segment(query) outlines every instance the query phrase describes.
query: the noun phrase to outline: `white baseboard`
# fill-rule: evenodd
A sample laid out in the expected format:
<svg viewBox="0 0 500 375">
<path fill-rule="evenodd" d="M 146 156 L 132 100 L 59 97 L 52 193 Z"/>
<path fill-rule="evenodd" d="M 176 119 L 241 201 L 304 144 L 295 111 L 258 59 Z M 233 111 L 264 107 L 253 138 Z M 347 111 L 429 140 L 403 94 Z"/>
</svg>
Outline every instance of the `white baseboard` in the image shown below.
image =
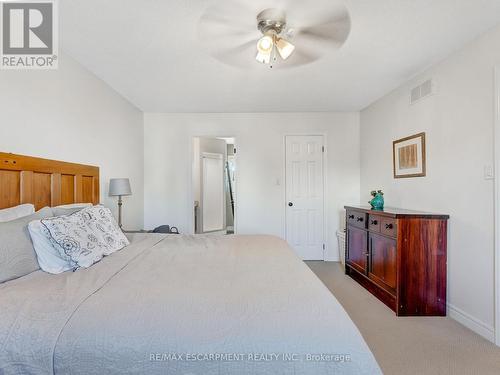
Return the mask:
<svg viewBox="0 0 500 375">
<path fill-rule="evenodd" d="M 495 339 L 495 334 L 494 327 L 490 326 L 483 322 L 475 318 L 469 314 L 455 306 L 448 303 L 447 302 L 448 316 L 486 339 L 494 343 Z"/>
<path fill-rule="evenodd" d="M 324 261 L 331 262 L 340 262 L 340 260 L 338 256 L 339 255 L 335 256 L 330 254 L 325 253 L 325 256 Z"/>
<path fill-rule="evenodd" d="M 215 231 L 202 233 L 205 235 L 209 235 L 208 236 L 212 235 L 217 236 L 222 235 L 226 235 L 227 231 L 226 230 L 223 230 L 219 231 Z"/>
<path fill-rule="evenodd" d="M 340 260 L 338 259 L 324 259 L 324 262 L 336 263 L 340 263 Z"/>
</svg>

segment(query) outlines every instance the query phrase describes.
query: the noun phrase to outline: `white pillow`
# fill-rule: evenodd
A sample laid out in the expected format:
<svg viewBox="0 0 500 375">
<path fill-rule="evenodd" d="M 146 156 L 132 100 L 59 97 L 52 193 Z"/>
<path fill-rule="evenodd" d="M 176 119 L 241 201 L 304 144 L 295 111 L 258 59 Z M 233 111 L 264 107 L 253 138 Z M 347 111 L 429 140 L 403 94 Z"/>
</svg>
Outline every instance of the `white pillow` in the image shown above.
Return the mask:
<svg viewBox="0 0 500 375">
<path fill-rule="evenodd" d="M 23 204 L 17 206 L 0 210 L 0 222 L 5 222 L 10 221 L 26 216 L 30 215 L 35 213 L 35 209 L 33 204 Z"/>
<path fill-rule="evenodd" d="M 41 220 L 41 224 L 45 226 L 49 233 L 55 248 L 59 253 L 62 259 L 70 258 L 72 263 L 80 267 L 86 268 L 101 260 L 103 256 L 109 255 L 130 244 L 128 240 L 120 229 L 108 208 L 99 205 L 85 208 L 69 215 L 50 218 Z"/>
<path fill-rule="evenodd" d="M 41 220 L 35 220 L 28 223 L 28 228 L 37 257 L 38 264 L 43 271 L 53 274 L 58 274 L 75 268 L 76 266 L 69 257 L 63 258 L 53 244 L 49 233 L 46 227 L 42 225 Z"/>
</svg>

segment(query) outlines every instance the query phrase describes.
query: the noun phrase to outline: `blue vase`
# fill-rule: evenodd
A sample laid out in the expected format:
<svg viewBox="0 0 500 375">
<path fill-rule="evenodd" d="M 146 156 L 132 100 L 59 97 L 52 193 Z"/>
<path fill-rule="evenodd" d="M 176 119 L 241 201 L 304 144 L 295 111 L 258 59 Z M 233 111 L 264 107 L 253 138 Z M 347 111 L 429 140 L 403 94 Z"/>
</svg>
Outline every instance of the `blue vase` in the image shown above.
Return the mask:
<svg viewBox="0 0 500 375">
<path fill-rule="evenodd" d="M 373 210 L 383 210 L 384 206 L 384 199 L 382 194 L 379 193 L 378 192 L 372 200 L 368 202 L 371 206 Z"/>
</svg>

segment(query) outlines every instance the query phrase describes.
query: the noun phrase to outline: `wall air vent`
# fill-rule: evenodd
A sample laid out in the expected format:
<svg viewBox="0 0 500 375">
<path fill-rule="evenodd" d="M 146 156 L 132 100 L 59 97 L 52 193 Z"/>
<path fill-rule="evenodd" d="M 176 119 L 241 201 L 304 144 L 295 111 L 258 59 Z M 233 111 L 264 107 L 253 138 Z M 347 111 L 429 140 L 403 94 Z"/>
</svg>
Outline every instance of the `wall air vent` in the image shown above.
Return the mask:
<svg viewBox="0 0 500 375">
<path fill-rule="evenodd" d="M 435 90 L 435 86 L 433 81 L 431 79 L 426 81 L 420 85 L 412 89 L 410 93 L 410 104 L 414 104 L 421 100 L 434 94 Z"/>
</svg>

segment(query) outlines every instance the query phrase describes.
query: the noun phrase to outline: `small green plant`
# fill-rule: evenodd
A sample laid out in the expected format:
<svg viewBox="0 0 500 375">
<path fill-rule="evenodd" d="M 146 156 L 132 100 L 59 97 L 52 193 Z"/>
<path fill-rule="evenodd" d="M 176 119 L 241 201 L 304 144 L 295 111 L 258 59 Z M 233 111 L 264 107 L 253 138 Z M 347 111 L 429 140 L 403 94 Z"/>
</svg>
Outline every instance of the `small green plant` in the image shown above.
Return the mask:
<svg viewBox="0 0 500 375">
<path fill-rule="evenodd" d="M 383 191 L 381 190 L 374 190 L 370 192 L 371 196 L 375 197 L 377 194 L 384 195 Z"/>
</svg>

